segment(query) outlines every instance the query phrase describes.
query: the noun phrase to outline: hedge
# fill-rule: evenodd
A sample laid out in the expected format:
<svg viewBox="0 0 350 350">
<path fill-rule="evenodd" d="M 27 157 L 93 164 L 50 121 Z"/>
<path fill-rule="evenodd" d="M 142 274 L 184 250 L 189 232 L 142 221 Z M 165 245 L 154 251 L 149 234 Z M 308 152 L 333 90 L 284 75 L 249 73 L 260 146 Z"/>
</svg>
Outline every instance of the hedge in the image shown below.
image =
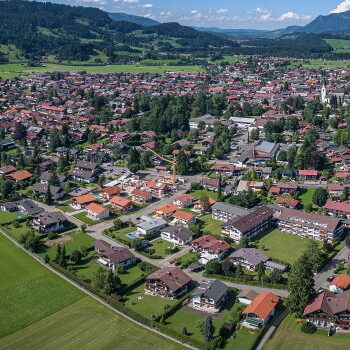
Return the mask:
<svg viewBox="0 0 350 350">
<path fill-rule="evenodd" d="M 224 280 L 235 283 L 256 286 L 271 288 L 282 289 L 286 290 L 288 288 L 287 284 L 280 284 L 266 283 L 262 284 L 261 282 L 257 281 L 255 281 L 245 280 L 233 277 L 215 274 L 211 274 L 205 273 L 202 275 L 209 278 L 212 278 Z"/>
</svg>

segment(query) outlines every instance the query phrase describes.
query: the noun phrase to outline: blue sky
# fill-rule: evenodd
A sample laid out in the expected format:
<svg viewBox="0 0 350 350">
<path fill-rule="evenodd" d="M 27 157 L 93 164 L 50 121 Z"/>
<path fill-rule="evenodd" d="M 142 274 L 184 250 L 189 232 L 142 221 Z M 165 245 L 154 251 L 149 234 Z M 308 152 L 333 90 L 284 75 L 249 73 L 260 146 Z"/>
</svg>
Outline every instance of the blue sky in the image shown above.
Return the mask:
<svg viewBox="0 0 350 350">
<path fill-rule="evenodd" d="M 272 29 L 285 27 L 291 25 L 305 25 L 320 14 L 325 15 L 331 12 L 342 12 L 350 9 L 350 0 L 262 0 L 145 0 L 50 0 L 59 3 L 64 3 L 73 5 L 92 6 L 97 7 L 110 12 L 124 12 L 132 14 L 144 16 L 155 19 L 161 22 L 166 22 L 175 21 L 185 25 L 210 27 L 213 26 L 223 28 L 241 28 Z"/>
</svg>

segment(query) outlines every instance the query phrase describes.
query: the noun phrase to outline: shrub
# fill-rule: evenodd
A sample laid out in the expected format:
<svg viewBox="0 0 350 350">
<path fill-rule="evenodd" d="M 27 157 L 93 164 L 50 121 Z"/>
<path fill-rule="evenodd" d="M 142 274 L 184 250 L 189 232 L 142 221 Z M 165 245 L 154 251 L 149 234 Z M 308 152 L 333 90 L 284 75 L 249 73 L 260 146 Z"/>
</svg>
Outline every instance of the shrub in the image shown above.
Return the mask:
<svg viewBox="0 0 350 350">
<path fill-rule="evenodd" d="M 313 323 L 308 322 L 304 322 L 301 327 L 301 330 L 303 333 L 312 334 L 316 332 L 317 328 Z"/>
</svg>

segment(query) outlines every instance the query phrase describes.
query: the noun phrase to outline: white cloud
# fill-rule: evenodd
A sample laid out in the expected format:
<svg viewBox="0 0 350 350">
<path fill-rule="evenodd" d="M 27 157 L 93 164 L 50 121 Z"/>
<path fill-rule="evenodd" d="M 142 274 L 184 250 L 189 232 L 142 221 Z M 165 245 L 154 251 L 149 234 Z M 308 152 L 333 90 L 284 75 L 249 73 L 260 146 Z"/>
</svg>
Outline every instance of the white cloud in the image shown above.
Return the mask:
<svg viewBox="0 0 350 350">
<path fill-rule="evenodd" d="M 141 0 L 114 0 L 115 2 L 128 3 L 136 3 L 140 1 Z"/>
<path fill-rule="evenodd" d="M 296 13 L 290 11 L 283 14 L 279 17 L 278 16 L 277 21 L 294 20 L 304 20 L 312 18 L 310 17 L 312 16 L 304 15 L 300 15 Z"/>
<path fill-rule="evenodd" d="M 215 12 L 218 14 L 227 13 L 228 11 L 228 9 L 224 8 L 220 8 L 222 9 L 219 9 Z"/>
<path fill-rule="evenodd" d="M 79 0 L 80 3 L 92 3 L 96 4 L 105 5 L 106 3 L 106 1 L 104 0 Z"/>
<path fill-rule="evenodd" d="M 339 13 L 343 12 L 348 11 L 350 10 L 350 0 L 346 0 L 342 2 L 341 2 L 335 9 L 330 12 L 331 13 Z"/>
<path fill-rule="evenodd" d="M 148 3 L 146 4 L 141 5 L 141 7 L 146 8 L 152 8 L 153 6 L 153 4 Z"/>
<path fill-rule="evenodd" d="M 196 10 L 191 10 L 190 13 L 192 14 L 196 14 L 200 11 Z"/>
<path fill-rule="evenodd" d="M 263 9 L 259 7 L 254 11 L 258 14 L 259 14 L 259 19 L 263 21 L 271 20 L 272 14 L 273 13 L 269 10 Z"/>
</svg>

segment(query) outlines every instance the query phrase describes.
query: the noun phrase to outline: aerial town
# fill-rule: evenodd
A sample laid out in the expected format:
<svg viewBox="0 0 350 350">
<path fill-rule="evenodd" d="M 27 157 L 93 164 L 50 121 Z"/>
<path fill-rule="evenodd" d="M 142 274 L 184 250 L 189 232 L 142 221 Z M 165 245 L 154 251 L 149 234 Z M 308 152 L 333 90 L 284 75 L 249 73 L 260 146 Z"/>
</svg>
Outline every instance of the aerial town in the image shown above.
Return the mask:
<svg viewBox="0 0 350 350">
<path fill-rule="evenodd" d="M 82 71 L 75 73 L 31 73 L 20 78 L 0 81 L 0 227 L 2 234 L 18 244 L 41 262 L 134 320 L 195 348 L 204 349 L 207 342 L 214 348 L 253 348 L 270 337 L 273 327 L 286 320 L 291 332 L 315 333 L 314 337 L 333 336 L 350 336 L 350 220 L 350 68 L 307 69 L 294 60 L 275 58 L 250 58 L 240 59 L 218 71 L 208 65 L 206 73 L 169 72 L 164 74 L 93 74 Z"/>
</svg>

